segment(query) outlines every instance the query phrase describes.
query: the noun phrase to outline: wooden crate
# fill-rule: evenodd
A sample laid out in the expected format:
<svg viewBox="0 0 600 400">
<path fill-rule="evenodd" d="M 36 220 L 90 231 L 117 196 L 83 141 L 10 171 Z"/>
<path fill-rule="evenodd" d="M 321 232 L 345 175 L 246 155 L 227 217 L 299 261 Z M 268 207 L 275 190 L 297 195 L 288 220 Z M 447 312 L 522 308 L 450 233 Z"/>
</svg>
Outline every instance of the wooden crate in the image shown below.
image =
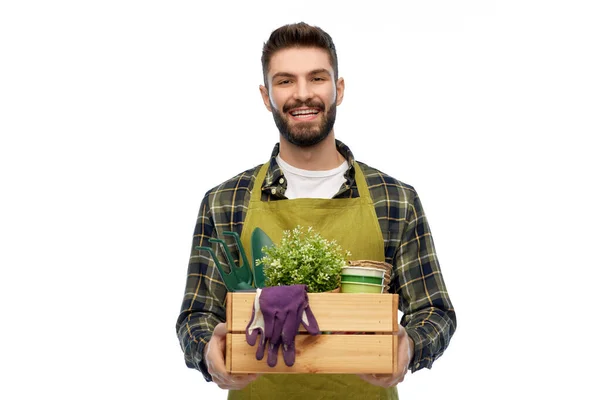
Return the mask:
<svg viewBox="0 0 600 400">
<path fill-rule="evenodd" d="M 309 335 L 302 326 L 296 338 L 296 363 L 290 367 L 285 365 L 280 349 L 277 365 L 272 368 L 266 364 L 267 351 L 263 360 L 256 360 L 256 351 L 258 344 L 250 346 L 246 343 L 245 329 L 251 319 L 255 293 L 228 293 L 227 302 L 227 325 L 226 366 L 230 373 L 339 373 L 343 374 L 368 373 L 389 374 L 397 372 L 398 326 L 398 294 L 382 294 L 314 293 L 308 294 L 310 306 L 322 332 L 334 332 L 333 334 Z"/>
</svg>

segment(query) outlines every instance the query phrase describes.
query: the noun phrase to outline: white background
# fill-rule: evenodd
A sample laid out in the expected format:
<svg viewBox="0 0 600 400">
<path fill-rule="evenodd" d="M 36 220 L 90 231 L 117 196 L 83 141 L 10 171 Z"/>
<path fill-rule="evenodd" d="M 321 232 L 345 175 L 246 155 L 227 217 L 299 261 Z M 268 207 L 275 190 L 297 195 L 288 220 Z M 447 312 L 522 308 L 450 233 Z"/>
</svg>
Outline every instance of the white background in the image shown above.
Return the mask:
<svg viewBox="0 0 600 400">
<path fill-rule="evenodd" d="M 275 27 L 302 20 L 322 27 L 332 35 L 338 50 L 340 73 L 346 80 L 346 97 L 338 112 L 335 135 L 349 145 L 359 159 L 417 188 L 432 228 L 443 271 L 458 316 L 458 329 L 445 355 L 429 370 L 410 375 L 398 388 L 402 399 L 597 398 L 598 336 L 597 302 L 598 148 L 600 94 L 599 13 L 594 1 L 370 1 L 366 2 L 198 1 L 12 1 L 0 4 L 0 161 L 2 189 L 0 215 L 1 399 L 59 398 L 64 399 L 220 399 L 227 394 L 185 366 L 175 331 L 196 215 L 203 193 L 229 177 L 267 160 L 279 134 L 259 97 L 261 46 Z"/>
</svg>

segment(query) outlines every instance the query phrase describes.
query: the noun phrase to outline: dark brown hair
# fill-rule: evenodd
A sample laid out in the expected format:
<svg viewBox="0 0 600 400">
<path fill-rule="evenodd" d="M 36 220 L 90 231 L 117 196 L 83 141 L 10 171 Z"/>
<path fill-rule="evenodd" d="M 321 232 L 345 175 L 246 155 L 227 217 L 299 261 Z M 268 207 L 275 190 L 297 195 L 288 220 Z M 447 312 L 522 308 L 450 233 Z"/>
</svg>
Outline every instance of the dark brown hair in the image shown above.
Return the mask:
<svg viewBox="0 0 600 400">
<path fill-rule="evenodd" d="M 270 60 L 277 51 L 293 47 L 315 47 L 323 49 L 328 52 L 330 60 L 334 73 L 334 78 L 337 82 L 338 76 L 338 63 L 336 50 L 332 39 L 330 35 L 318 27 L 309 25 L 303 22 L 285 25 L 273 31 L 268 40 L 263 46 L 263 50 L 261 58 L 265 85 L 268 87 L 267 78 Z"/>
</svg>

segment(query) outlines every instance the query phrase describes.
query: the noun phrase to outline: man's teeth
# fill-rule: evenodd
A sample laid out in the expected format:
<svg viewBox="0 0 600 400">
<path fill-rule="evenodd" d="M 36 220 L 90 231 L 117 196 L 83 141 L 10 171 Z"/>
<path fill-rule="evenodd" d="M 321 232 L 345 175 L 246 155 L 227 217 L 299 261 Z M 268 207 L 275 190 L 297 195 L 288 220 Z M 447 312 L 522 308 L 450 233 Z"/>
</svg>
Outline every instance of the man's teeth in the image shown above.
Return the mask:
<svg viewBox="0 0 600 400">
<path fill-rule="evenodd" d="M 294 116 L 303 115 L 317 114 L 318 112 L 318 110 L 295 110 L 297 111 L 293 111 L 290 113 Z"/>
</svg>

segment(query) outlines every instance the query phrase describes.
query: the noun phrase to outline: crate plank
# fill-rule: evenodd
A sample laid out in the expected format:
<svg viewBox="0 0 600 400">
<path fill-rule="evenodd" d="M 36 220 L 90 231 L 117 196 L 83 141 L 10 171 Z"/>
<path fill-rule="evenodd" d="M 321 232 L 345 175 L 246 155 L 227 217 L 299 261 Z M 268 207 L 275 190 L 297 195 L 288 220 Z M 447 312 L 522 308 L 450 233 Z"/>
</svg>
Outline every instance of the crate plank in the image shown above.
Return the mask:
<svg viewBox="0 0 600 400">
<path fill-rule="evenodd" d="M 397 375 L 398 371 L 398 350 L 399 340 L 398 335 L 394 335 L 392 336 L 393 344 L 393 348 L 394 350 L 392 354 L 393 360 L 393 368 L 392 373 Z"/>
<path fill-rule="evenodd" d="M 370 294 L 362 293 L 358 294 L 340 293 L 309 293 L 309 303 L 321 331 L 366 332 L 396 332 L 398 328 L 397 316 L 398 294 Z M 227 319 L 229 332 L 244 332 L 251 316 L 255 293 L 228 293 Z M 304 331 L 303 326 L 300 331 Z"/>
<path fill-rule="evenodd" d="M 233 298 L 232 293 L 228 293 L 226 299 L 226 323 L 227 331 L 229 332 L 233 331 L 233 323 L 232 325 L 233 319 L 229 317 L 234 314 L 233 313 Z"/>
<path fill-rule="evenodd" d="M 301 334 L 296 337 L 296 363 L 291 367 L 286 366 L 280 349 L 277 366 L 272 368 L 267 365 L 266 360 L 267 356 L 266 351 L 263 360 L 256 360 L 255 354 L 258 344 L 252 347 L 248 345 L 244 334 L 228 333 L 228 340 L 231 344 L 231 353 L 227 354 L 228 368 L 231 373 L 355 373 L 371 373 L 390 374 L 396 369 L 397 335 L 358 335 L 338 334 L 313 336 L 306 334 Z"/>
<path fill-rule="evenodd" d="M 393 295 L 392 300 L 392 319 L 393 331 L 396 332 L 399 330 L 398 326 L 399 322 L 398 321 L 399 299 L 399 295 L 395 294 L 397 295 Z"/>
<path fill-rule="evenodd" d="M 232 342 L 232 338 L 231 334 L 227 334 L 226 339 L 226 369 L 231 372 L 232 366 L 232 358 L 227 356 L 229 354 L 235 354 L 233 353 Z"/>
</svg>

